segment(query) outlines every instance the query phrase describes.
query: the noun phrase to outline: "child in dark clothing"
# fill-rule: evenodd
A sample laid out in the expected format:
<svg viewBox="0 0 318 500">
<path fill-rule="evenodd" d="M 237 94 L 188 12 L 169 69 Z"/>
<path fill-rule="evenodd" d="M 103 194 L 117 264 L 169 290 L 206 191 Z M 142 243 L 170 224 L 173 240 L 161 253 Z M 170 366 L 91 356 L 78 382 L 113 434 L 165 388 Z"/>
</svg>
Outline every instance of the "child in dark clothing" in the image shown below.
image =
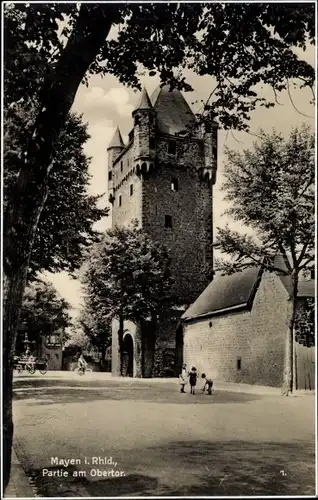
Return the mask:
<svg viewBox="0 0 318 500">
<path fill-rule="evenodd" d="M 191 394 L 195 394 L 195 388 L 197 381 L 197 371 L 195 367 L 192 367 L 192 368 L 189 374 L 189 381 L 191 389 Z"/>
<path fill-rule="evenodd" d="M 204 372 L 201 376 L 201 378 L 205 380 L 204 387 L 203 385 L 202 393 L 205 393 L 205 391 L 207 388 L 207 392 L 210 396 L 212 393 L 213 383 L 212 379 L 207 377 L 205 373 Z"/>
</svg>

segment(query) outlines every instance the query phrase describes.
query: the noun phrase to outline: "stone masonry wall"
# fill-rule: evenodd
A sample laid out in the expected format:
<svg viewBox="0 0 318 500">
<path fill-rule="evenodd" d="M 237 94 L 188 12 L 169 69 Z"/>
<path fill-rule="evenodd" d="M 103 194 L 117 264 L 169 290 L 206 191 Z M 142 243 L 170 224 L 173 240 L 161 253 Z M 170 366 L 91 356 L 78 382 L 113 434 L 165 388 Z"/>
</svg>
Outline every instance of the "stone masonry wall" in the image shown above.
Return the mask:
<svg viewBox="0 0 318 500">
<path fill-rule="evenodd" d="M 190 369 L 193 364 L 200 373 L 204 372 L 216 381 L 238 382 L 278 387 L 282 386 L 284 364 L 285 342 L 287 326 L 287 294 L 279 278 L 274 274 L 265 273 L 262 279 L 254 300 L 252 310 L 211 317 L 184 324 L 184 360 Z M 241 358 L 241 370 L 237 369 L 237 358 Z"/>
<path fill-rule="evenodd" d="M 172 259 L 171 268 L 176 283 L 174 290 L 181 302 L 189 304 L 194 301 L 207 285 L 209 281 L 207 270 L 212 264 L 212 188 L 207 181 L 201 181 L 195 171 L 187 169 L 182 169 L 161 165 L 144 180 L 143 187 L 142 210 L 142 225 L 155 241 L 159 241 L 168 247 Z M 172 228 L 165 227 L 165 215 L 170 215 L 172 219 Z M 171 181 L 175 177 L 178 182 L 178 191 L 172 191 L 171 186 Z"/>
</svg>

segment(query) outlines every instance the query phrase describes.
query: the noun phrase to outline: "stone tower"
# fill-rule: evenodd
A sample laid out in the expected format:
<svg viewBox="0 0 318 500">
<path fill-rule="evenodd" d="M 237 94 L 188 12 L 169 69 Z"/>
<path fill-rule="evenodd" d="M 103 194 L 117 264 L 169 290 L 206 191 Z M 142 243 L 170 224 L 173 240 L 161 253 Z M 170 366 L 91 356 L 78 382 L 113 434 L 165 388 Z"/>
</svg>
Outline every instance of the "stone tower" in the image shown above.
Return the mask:
<svg viewBox="0 0 318 500">
<path fill-rule="evenodd" d="M 176 340 L 176 332 L 181 314 L 198 296 L 212 279 L 212 189 L 216 179 L 217 163 L 217 124 L 212 122 L 201 135 L 197 132 L 189 132 L 189 127 L 194 118 L 193 113 L 179 90 L 170 91 L 168 85 L 156 90 L 150 98 L 144 88 L 138 104 L 132 114 L 133 124 L 128 144 L 124 145 L 118 128 L 108 148 L 108 156 L 109 200 L 112 204 L 112 226 L 129 226 L 133 219 L 137 219 L 141 227 L 156 241 L 163 243 L 168 247 L 171 259 L 171 270 L 175 281 L 174 292 L 178 299 L 177 307 L 167 316 L 159 322 L 157 333 L 158 338 L 155 365 L 157 374 L 164 374 L 165 365 L 169 365 L 177 350 L 183 349 Z M 137 350 L 143 352 L 143 369 L 136 369 L 136 362 L 128 361 L 130 375 L 147 376 L 147 341 L 137 349 L 134 336 L 134 326 L 130 324 L 127 328 L 127 338 L 131 336 L 127 344 L 128 358 Z M 113 373 L 118 373 L 118 360 L 115 355 L 118 351 L 117 337 L 118 325 L 113 324 L 112 359 Z"/>
</svg>

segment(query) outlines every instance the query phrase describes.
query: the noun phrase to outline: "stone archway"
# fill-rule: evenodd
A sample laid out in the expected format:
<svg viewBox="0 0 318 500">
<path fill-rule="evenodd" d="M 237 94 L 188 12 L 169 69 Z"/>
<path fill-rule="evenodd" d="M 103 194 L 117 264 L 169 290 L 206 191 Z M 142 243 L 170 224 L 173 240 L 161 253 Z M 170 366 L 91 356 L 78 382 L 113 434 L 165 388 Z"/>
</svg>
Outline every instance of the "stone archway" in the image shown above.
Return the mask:
<svg viewBox="0 0 318 500">
<path fill-rule="evenodd" d="M 122 376 L 133 377 L 134 367 L 134 345 L 132 336 L 130 332 L 126 331 L 124 334 L 122 345 Z"/>
</svg>

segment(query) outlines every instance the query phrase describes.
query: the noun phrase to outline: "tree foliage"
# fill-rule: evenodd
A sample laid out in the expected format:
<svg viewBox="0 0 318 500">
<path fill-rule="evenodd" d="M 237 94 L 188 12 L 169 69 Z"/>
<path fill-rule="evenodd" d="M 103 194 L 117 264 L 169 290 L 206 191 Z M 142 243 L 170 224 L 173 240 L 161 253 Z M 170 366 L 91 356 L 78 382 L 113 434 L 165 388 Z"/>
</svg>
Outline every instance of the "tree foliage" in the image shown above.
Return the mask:
<svg viewBox="0 0 318 500">
<path fill-rule="evenodd" d="M 65 48 L 63 43 L 80 27 L 81 10 L 88 9 L 97 15 L 99 10 L 108 16 L 112 16 L 118 35 L 104 40 L 89 68 L 89 74 L 113 74 L 124 84 L 140 88 L 139 76 L 143 70 L 160 76 L 161 81 L 184 90 L 193 90 L 182 73 L 184 69 L 189 69 L 202 76 L 211 75 L 216 83 L 211 89 L 210 99 L 205 106 L 205 114 L 216 115 L 224 128 L 249 129 L 250 114 L 258 105 L 272 108 L 277 102 L 277 94 L 296 82 L 297 86 L 314 88 L 314 68 L 300 57 L 296 49 L 305 50 L 308 44 L 314 44 L 315 20 L 314 4 L 284 4 L 278 3 L 222 4 L 218 3 L 184 4 L 147 4 L 81 6 L 79 10 L 71 4 L 29 5 L 16 4 L 7 8 L 7 26 L 11 31 L 11 38 L 21 44 L 22 54 L 28 41 L 32 48 L 30 56 L 32 61 L 45 60 L 50 61 L 42 75 L 47 76 Z M 273 90 L 273 98 L 269 100 L 259 95 L 259 84 L 269 84 Z M 16 57 L 10 65 L 10 70 L 15 72 Z M 25 89 L 20 88 L 21 96 L 25 96 Z M 29 71 L 24 62 L 23 70 Z M 62 30 L 64 39 L 59 36 Z"/>
<path fill-rule="evenodd" d="M 25 334 L 27 334 L 29 340 L 36 346 L 41 346 L 41 339 L 43 335 L 51 335 L 55 334 L 60 335 L 63 342 L 63 335 L 66 328 L 70 325 L 71 321 L 69 313 L 70 305 L 60 296 L 55 288 L 50 283 L 37 279 L 26 288 L 24 296 L 18 333 L 17 347 L 17 351 L 22 352 L 24 348 L 23 340 L 25 339 Z"/>
<path fill-rule="evenodd" d="M 313 347 L 315 344 L 315 302 L 314 298 L 308 297 L 302 299 L 302 303 L 298 306 L 296 311 L 295 326 L 295 337 L 296 341 L 308 347 Z"/>
<path fill-rule="evenodd" d="M 149 318 L 154 314 L 158 314 L 172 301 L 171 292 L 172 279 L 170 276 L 167 250 L 163 245 L 153 242 L 145 232 L 135 225 L 130 228 L 116 228 L 107 232 L 101 240 L 92 248 L 83 272 L 82 280 L 87 297 L 87 302 L 92 312 L 109 321 L 114 317 L 122 317 L 127 320 L 138 321 Z"/>
<path fill-rule="evenodd" d="M 88 195 L 87 189 L 91 178 L 89 171 L 90 160 L 85 154 L 83 148 L 88 139 L 87 125 L 83 123 L 81 116 L 70 113 L 60 133 L 51 161 L 52 171 L 48 181 L 46 202 L 40 216 L 29 266 L 31 278 L 39 271 L 57 272 L 63 270 L 72 271 L 79 267 L 83 250 L 96 240 L 97 233 L 93 228 L 93 224 L 108 214 L 108 210 L 97 208 L 100 197 Z M 43 49 L 25 43 L 20 32 L 23 26 L 22 10 L 9 8 L 10 14 L 5 19 L 7 26 L 6 37 L 7 45 L 5 71 L 5 93 L 6 105 L 4 113 L 4 209 L 8 199 L 14 196 L 14 189 L 19 174 L 20 164 L 36 115 L 39 111 L 39 88 L 49 69 L 48 54 L 45 50 L 45 40 Z M 56 37 L 51 43 L 59 44 L 57 32 Z M 51 29 L 48 25 L 48 34 L 53 30 L 54 22 Z M 18 27 L 17 31 L 13 31 L 14 26 Z"/>
<path fill-rule="evenodd" d="M 271 134 L 262 133 L 262 139 L 254 144 L 253 150 L 245 150 L 241 153 L 227 149 L 224 174 L 225 178 L 223 189 L 227 193 L 225 198 L 232 206 L 225 212 L 236 221 L 253 230 L 254 236 L 243 234 L 227 227 L 218 229 L 215 245 L 229 259 L 219 258 L 218 267 L 228 274 L 256 265 L 261 265 L 271 271 L 275 271 L 290 277 L 292 285 L 292 292 L 289 297 L 291 308 L 287 346 L 288 350 L 284 390 L 287 394 L 292 390 L 293 334 L 295 324 L 299 274 L 313 268 L 315 259 L 315 137 L 308 127 L 304 126 L 299 129 L 294 129 L 286 140 L 275 131 Z M 285 267 L 276 267 L 273 257 L 278 254 L 282 255 Z"/>
<path fill-rule="evenodd" d="M 48 180 L 48 195 L 40 217 L 35 236 L 29 267 L 29 278 L 34 277 L 38 271 L 47 271 L 52 272 L 67 271 L 72 272 L 80 267 L 84 249 L 97 240 L 99 234 L 94 228 L 94 223 L 108 214 L 108 209 L 103 209 L 98 207 L 100 196 L 89 195 L 87 190 L 91 176 L 89 172 L 90 159 L 84 154 L 83 147 L 89 137 L 86 125 L 82 123 L 81 117 L 74 114 L 70 114 L 59 138 L 52 161 L 53 166 L 52 173 Z M 6 128 L 4 158 L 4 207 L 14 187 L 18 174 L 16 158 L 22 153 L 26 134 L 27 122 L 30 117 L 29 112 L 24 112 L 20 106 L 19 112 L 12 109 L 7 112 L 5 124 Z"/>
</svg>

